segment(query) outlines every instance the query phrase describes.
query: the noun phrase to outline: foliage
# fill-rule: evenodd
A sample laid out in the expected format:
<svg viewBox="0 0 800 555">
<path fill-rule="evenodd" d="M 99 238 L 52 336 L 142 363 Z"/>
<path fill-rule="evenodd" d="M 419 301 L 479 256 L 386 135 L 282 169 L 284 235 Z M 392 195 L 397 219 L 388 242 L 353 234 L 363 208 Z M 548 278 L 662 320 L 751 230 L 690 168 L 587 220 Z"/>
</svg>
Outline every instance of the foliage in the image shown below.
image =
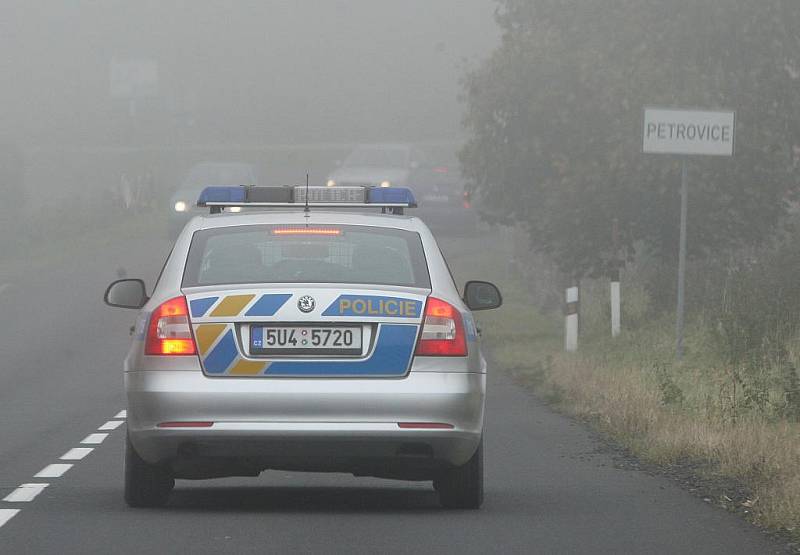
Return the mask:
<svg viewBox="0 0 800 555">
<path fill-rule="evenodd" d="M 552 257 L 561 270 L 577 277 L 604 273 L 619 253 L 631 260 L 642 248 L 671 263 L 677 251 L 679 163 L 674 158 L 641 155 L 641 116 L 645 105 L 723 107 L 737 110 L 738 124 L 735 159 L 694 159 L 690 167 L 690 257 L 699 258 L 759 243 L 775 232 L 794 192 L 794 146 L 800 133 L 797 86 L 800 73 L 799 4 L 782 0 L 765 0 L 761 2 L 668 0 L 498 0 L 497 21 L 503 32 L 501 45 L 483 65 L 465 77 L 466 125 L 471 137 L 460 154 L 464 169 L 490 220 L 523 225 L 535 249 Z M 611 233 L 614 218 L 619 222 L 618 251 Z"/>
<path fill-rule="evenodd" d="M 663 363 L 657 363 L 653 365 L 653 371 L 661 396 L 662 404 L 667 405 L 680 404 L 684 402 L 684 396 L 683 392 L 676 382 L 669 370 L 668 366 Z"/>
<path fill-rule="evenodd" d="M 735 403 L 734 407 L 765 409 L 770 404 L 785 416 L 796 419 L 800 413 L 800 384 L 790 350 L 800 331 L 800 285 L 795 275 L 800 263 L 800 248 L 795 235 L 791 235 L 771 249 L 755 252 L 730 267 L 718 296 L 709 307 L 709 312 L 714 314 L 712 335 L 720 358 L 730 371 L 734 386 L 741 389 L 740 402 Z M 770 400 L 768 391 L 776 387 L 783 392 L 779 399 Z"/>
</svg>

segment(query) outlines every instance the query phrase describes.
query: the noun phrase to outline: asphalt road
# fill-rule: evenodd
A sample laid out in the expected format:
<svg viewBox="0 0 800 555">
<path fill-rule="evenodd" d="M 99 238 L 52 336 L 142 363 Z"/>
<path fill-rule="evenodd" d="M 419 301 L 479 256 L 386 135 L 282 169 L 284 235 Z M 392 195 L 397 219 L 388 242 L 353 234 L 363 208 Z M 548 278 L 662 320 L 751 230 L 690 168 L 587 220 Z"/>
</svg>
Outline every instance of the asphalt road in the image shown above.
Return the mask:
<svg viewBox="0 0 800 555">
<path fill-rule="evenodd" d="M 121 363 L 134 313 L 106 308 L 101 302 L 102 291 L 121 265 L 151 284 L 169 247 L 162 240 L 129 240 L 103 252 L 86 252 L 55 268 L 30 272 L 0 267 L 0 499 L 11 495 L 11 500 L 0 501 L 0 553 L 340 553 L 779 553 L 782 547 L 742 521 L 691 496 L 667 480 L 634 471 L 616 469 L 611 456 L 600 451 L 593 435 L 575 422 L 554 413 L 508 380 L 499 367 L 491 370 L 486 437 L 486 503 L 481 511 L 448 511 L 440 509 L 431 485 L 332 475 L 268 472 L 257 478 L 197 482 L 179 481 L 168 507 L 156 510 L 127 509 L 122 499 L 123 409 Z M 45 469 L 61 477 L 34 477 Z M 68 453 L 77 460 L 61 460 Z"/>
</svg>

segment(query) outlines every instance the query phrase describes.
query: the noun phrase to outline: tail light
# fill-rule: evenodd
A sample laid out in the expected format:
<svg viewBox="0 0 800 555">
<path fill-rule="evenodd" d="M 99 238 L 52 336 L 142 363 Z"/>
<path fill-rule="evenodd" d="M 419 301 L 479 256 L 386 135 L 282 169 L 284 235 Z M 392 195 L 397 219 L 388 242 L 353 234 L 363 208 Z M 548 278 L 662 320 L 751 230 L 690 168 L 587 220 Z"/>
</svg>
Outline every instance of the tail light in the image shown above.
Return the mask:
<svg viewBox="0 0 800 555">
<path fill-rule="evenodd" d="M 469 192 L 467 191 L 466 190 L 463 194 L 463 208 L 468 209 L 472 208 L 471 207 L 471 196 Z"/>
<path fill-rule="evenodd" d="M 433 297 L 429 297 L 426 304 L 425 312 L 421 336 L 416 349 L 416 355 L 425 356 L 467 356 L 467 349 L 465 333 L 462 316 L 458 310 L 448 303 Z"/>
<path fill-rule="evenodd" d="M 181 296 L 167 301 L 160 305 L 151 315 L 146 338 L 145 355 L 195 355 L 197 352 L 194 340 L 191 333 L 187 303 L 185 297 Z"/>
</svg>

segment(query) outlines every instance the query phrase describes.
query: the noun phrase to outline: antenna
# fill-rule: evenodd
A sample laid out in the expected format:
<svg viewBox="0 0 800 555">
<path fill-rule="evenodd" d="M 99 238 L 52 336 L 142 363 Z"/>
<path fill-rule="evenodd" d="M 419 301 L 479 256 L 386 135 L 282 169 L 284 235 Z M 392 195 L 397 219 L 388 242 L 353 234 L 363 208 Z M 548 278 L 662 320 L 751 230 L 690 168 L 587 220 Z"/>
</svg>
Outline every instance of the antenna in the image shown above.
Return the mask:
<svg viewBox="0 0 800 555">
<path fill-rule="evenodd" d="M 307 172 L 306 177 L 306 186 L 305 203 L 304 213 L 308 213 L 310 212 L 309 201 L 309 175 Z"/>
</svg>

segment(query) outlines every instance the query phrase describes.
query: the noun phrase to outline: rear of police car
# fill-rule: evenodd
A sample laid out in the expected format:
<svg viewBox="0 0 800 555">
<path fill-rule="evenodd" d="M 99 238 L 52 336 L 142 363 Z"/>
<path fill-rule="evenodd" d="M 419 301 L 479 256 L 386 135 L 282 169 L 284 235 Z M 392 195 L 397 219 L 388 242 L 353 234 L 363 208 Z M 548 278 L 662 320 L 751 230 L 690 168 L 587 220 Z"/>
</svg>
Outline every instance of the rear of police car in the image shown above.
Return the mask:
<svg viewBox="0 0 800 555">
<path fill-rule="evenodd" d="M 462 300 L 432 235 L 418 219 L 400 216 L 310 209 L 222 214 L 192 220 L 181 233 L 153 293 L 139 316 L 136 336 L 125 364 L 129 441 L 125 495 L 132 506 L 164 504 L 175 478 L 199 479 L 226 476 L 254 476 L 266 469 L 337 472 L 412 480 L 434 480 L 444 506 L 478 508 L 482 500 L 482 439 L 486 370 L 473 317 Z"/>
</svg>

